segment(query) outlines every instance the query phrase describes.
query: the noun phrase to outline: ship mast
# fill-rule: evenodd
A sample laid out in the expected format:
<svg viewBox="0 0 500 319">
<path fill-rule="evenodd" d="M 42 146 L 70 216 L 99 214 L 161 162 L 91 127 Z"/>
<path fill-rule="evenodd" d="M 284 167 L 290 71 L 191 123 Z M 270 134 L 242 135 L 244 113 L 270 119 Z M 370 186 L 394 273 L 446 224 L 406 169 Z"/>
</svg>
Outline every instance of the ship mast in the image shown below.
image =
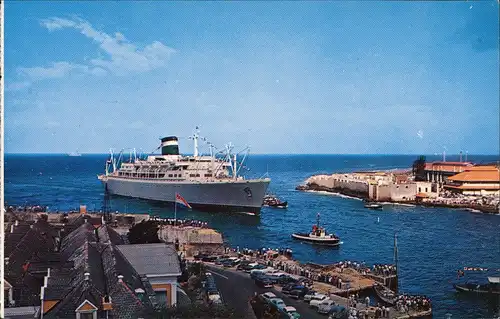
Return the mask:
<svg viewBox="0 0 500 319">
<path fill-rule="evenodd" d="M 200 127 L 196 126 L 196 129 L 193 135 L 194 147 L 194 151 L 193 156 L 196 157 L 198 156 L 198 146 L 199 128 Z"/>
</svg>

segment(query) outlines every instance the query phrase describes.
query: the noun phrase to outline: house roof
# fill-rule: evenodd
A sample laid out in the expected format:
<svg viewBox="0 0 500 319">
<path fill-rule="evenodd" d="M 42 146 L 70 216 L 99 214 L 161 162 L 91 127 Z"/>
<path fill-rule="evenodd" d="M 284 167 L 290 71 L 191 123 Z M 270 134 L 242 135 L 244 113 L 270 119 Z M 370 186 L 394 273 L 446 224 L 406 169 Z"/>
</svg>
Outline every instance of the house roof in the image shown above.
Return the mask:
<svg viewBox="0 0 500 319">
<path fill-rule="evenodd" d="M 116 245 L 120 245 L 124 244 L 124 241 L 120 234 L 119 234 L 108 224 L 103 224 L 105 225 L 101 225 L 98 229 L 98 236 L 99 242 L 103 242 L 104 243 L 110 241 L 112 244 Z"/>
<path fill-rule="evenodd" d="M 463 172 L 455 175 L 448 178 L 448 180 L 462 182 L 500 182 L 500 171 L 498 168 L 493 170 L 476 170 Z"/>
<path fill-rule="evenodd" d="M 465 170 L 465 169 L 473 166 L 473 164 L 469 162 L 434 162 L 430 163 L 426 163 L 425 166 L 425 170 L 432 171 L 453 172 L 460 172 Z"/>
<path fill-rule="evenodd" d="M 5 307 L 4 312 L 4 316 L 7 318 L 14 318 L 18 319 L 29 318 L 33 318 L 37 311 L 38 311 L 39 307 L 29 306 L 25 307 Z"/>
<path fill-rule="evenodd" d="M 500 186 L 490 185 L 459 185 L 461 186 L 447 185 L 445 183 L 444 187 L 446 188 L 464 190 L 500 190 Z"/>
<path fill-rule="evenodd" d="M 465 171 L 493 171 L 498 170 L 498 167 L 491 165 L 486 165 L 482 166 L 474 166 L 466 168 Z"/>
<path fill-rule="evenodd" d="M 181 273 L 178 255 L 173 245 L 161 243 L 157 244 L 146 244 L 124 245 L 115 246 L 118 248 L 140 275 L 177 275 Z"/>
</svg>

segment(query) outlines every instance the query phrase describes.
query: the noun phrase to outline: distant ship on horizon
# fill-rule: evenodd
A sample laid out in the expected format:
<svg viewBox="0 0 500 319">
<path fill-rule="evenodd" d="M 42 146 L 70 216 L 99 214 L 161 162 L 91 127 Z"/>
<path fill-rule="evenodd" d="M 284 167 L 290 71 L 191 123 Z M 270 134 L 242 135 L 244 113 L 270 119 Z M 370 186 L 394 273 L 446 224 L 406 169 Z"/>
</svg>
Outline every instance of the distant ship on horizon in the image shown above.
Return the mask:
<svg viewBox="0 0 500 319">
<path fill-rule="evenodd" d="M 77 151 L 69 153 L 66 155 L 73 157 L 78 157 L 82 155 L 78 152 L 78 151 L 77 149 Z"/>
</svg>

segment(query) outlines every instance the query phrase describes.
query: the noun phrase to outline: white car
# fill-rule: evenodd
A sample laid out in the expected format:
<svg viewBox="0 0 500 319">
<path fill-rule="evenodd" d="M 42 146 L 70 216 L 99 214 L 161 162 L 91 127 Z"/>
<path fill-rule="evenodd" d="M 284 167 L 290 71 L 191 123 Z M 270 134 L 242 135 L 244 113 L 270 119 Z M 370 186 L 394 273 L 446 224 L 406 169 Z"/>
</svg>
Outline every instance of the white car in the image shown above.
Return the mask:
<svg viewBox="0 0 500 319">
<path fill-rule="evenodd" d="M 222 301 L 220 295 L 217 293 L 213 293 L 209 292 L 208 297 L 209 303 L 216 304 L 222 304 Z"/>
<path fill-rule="evenodd" d="M 290 306 L 285 306 L 282 310 L 283 314 L 284 313 L 289 316 L 288 317 L 293 319 L 300 318 L 300 315 L 294 307 Z"/>
<path fill-rule="evenodd" d="M 270 292 L 266 292 L 266 293 L 261 294 L 261 296 L 265 301 L 269 302 L 270 299 L 277 298 L 277 297 L 274 293 Z"/>
<path fill-rule="evenodd" d="M 326 295 L 320 294 L 316 294 L 316 295 L 312 297 L 310 303 L 309 302 L 310 307 L 317 308 L 319 307 L 319 303 L 320 304 L 325 300 L 329 299 Z"/>
<path fill-rule="evenodd" d="M 313 296 L 318 295 L 318 293 L 313 291 L 311 291 L 303 297 L 303 300 L 308 303 L 309 302 L 310 302 Z"/>
<path fill-rule="evenodd" d="M 323 314 L 328 314 L 333 306 L 335 305 L 335 302 L 333 300 L 329 299 L 325 299 L 320 303 L 318 307 L 317 312 Z"/>
<path fill-rule="evenodd" d="M 274 270 L 274 268 L 268 267 L 269 268 L 261 269 L 252 269 L 250 272 L 251 275 L 262 274 L 270 272 L 270 271 Z"/>
</svg>

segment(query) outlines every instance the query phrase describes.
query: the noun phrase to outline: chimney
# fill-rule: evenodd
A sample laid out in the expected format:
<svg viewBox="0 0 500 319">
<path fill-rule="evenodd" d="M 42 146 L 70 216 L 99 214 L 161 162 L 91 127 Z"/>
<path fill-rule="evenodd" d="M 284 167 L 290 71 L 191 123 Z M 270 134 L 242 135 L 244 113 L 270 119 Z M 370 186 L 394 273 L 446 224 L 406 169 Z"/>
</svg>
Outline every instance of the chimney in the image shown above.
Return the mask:
<svg viewBox="0 0 500 319">
<path fill-rule="evenodd" d="M 15 226 L 18 226 L 19 225 L 19 221 L 17 219 L 15 222 Z"/>
<path fill-rule="evenodd" d="M 90 279 L 90 273 L 86 272 L 85 274 L 84 272 L 85 280 L 85 281 L 89 281 Z"/>
<path fill-rule="evenodd" d="M 33 224 L 31 224 L 30 226 L 31 230 L 33 228 Z"/>
<path fill-rule="evenodd" d="M 101 221 L 102 225 L 105 225 L 106 223 L 104 216 L 102 216 Z"/>
<path fill-rule="evenodd" d="M 118 275 L 118 282 L 122 283 L 123 281 L 124 276 L 122 275 Z"/>
<path fill-rule="evenodd" d="M 14 231 L 14 224 L 11 225 L 10 233 L 13 233 Z"/>
<path fill-rule="evenodd" d="M 50 277 L 51 273 L 51 269 L 49 268 L 47 268 L 47 277 Z"/>
<path fill-rule="evenodd" d="M 136 290 L 135 288 L 135 293 L 140 300 L 142 301 L 144 296 L 145 292 L 143 289 L 139 288 L 137 288 Z"/>
<path fill-rule="evenodd" d="M 108 295 L 104 295 L 106 296 L 102 297 L 102 302 L 103 310 L 108 311 L 113 309 L 112 305 L 112 301 L 110 296 Z"/>
<path fill-rule="evenodd" d="M 5 257 L 4 260 L 5 267 L 7 264 L 8 266 L 9 261 L 9 257 Z"/>
</svg>

